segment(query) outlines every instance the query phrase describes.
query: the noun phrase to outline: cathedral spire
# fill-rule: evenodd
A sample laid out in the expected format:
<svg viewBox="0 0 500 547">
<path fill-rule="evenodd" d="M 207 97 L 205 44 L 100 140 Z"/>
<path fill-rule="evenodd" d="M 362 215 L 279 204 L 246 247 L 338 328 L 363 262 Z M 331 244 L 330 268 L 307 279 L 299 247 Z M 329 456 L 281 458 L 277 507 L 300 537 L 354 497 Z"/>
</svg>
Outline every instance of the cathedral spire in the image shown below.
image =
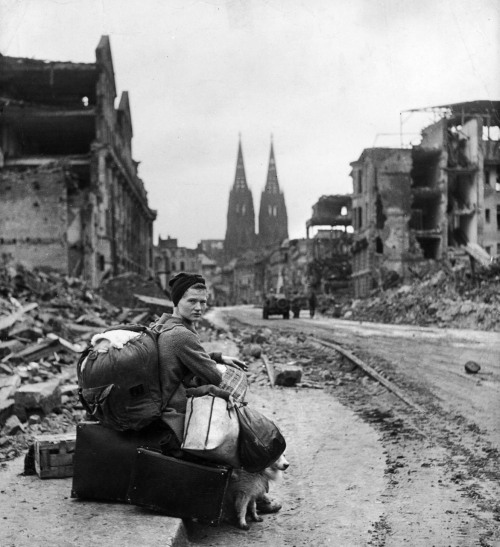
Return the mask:
<svg viewBox="0 0 500 547">
<path fill-rule="evenodd" d="M 283 240 L 288 238 L 288 224 L 286 207 L 283 192 L 281 192 L 278 181 L 272 134 L 271 134 L 271 144 L 268 169 L 267 178 L 264 190 L 261 195 L 260 209 L 259 214 L 259 244 L 264 247 L 272 246 L 276 244 L 280 244 Z"/>
<path fill-rule="evenodd" d="M 255 218 L 252 195 L 247 183 L 242 151 L 241 134 L 239 134 L 238 150 L 234 183 L 230 192 L 227 216 L 227 225 L 225 241 L 225 249 L 228 256 L 234 256 L 253 248 L 255 243 Z"/>
<path fill-rule="evenodd" d="M 271 144 L 269 162 L 268 170 L 267 179 L 264 191 L 275 194 L 279 194 L 279 186 L 277 174 L 276 165 L 274 154 L 273 140 L 271 134 Z"/>
<path fill-rule="evenodd" d="M 239 133 L 239 142 L 238 147 L 237 162 L 235 176 L 233 188 L 242 190 L 243 189 L 248 188 L 246 178 L 242 149 L 241 138 L 241 133 Z"/>
</svg>

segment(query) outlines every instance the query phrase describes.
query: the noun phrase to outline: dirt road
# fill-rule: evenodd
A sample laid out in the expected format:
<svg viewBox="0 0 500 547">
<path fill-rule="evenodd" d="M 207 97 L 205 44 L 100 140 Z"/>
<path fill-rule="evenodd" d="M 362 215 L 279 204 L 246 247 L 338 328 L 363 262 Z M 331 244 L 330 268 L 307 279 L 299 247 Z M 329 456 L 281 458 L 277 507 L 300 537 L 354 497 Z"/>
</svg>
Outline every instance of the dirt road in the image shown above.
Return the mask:
<svg viewBox="0 0 500 547">
<path fill-rule="evenodd" d="M 446 411 L 458 414 L 463 413 L 482 430 L 495 447 L 500 449 L 500 333 L 468 330 L 431 328 L 356 322 L 334 319 L 303 319 L 288 321 L 277 319 L 262 322 L 260 309 L 241 307 L 225 312 L 238 319 L 259 326 L 276 326 L 280 328 L 291 328 L 333 341 L 358 352 L 358 355 L 376 356 L 385 361 L 386 372 L 396 377 L 401 384 L 408 386 L 408 393 L 414 400 L 422 402 L 438 402 Z M 481 371 L 474 375 L 466 374 L 464 366 L 470 359 L 481 365 Z"/>
<path fill-rule="evenodd" d="M 444 333 L 430 329 L 351 324 L 330 320 L 261 320 L 259 310 L 236 308 L 222 311 L 225 319 L 236 318 L 254 328 L 271 327 L 281 342 L 288 331 L 294 347 L 293 333 L 327 334 L 356 352 L 409 393 L 426 411 L 420 415 L 377 383 L 355 369 L 345 374 L 345 362 L 340 359 L 316 363 L 314 374 L 327 372 L 338 381 L 322 391 L 284 389 L 260 393 L 256 396 L 273 405 L 276 419 L 286 424 L 288 436 L 294 440 L 297 465 L 291 468 L 284 486 L 285 512 L 266 518 L 265 536 L 260 535 L 258 523 L 247 533 L 224 529 L 195 534 L 192 541 L 206 545 L 253 545 L 271 536 L 270 545 L 412 546 L 500 546 L 497 425 L 494 419 L 478 425 L 475 421 L 498 411 L 496 360 L 498 341 L 496 336 L 455 331 Z M 341 536 L 346 527 L 360 525 L 354 512 L 345 511 L 345 500 L 354 491 L 365 501 L 364 514 L 370 515 L 369 505 L 380 515 L 359 536 Z M 473 381 L 462 373 L 464 360 L 473 359 L 482 363 L 483 375 Z M 296 483 L 307 487 L 299 496 L 306 499 L 289 519 L 286 507 L 297 495 L 293 488 Z M 349 425 L 344 424 L 344 436 L 334 431 L 346 417 L 337 407 L 339 402 L 358 417 Z M 373 464 L 377 451 L 372 442 L 374 432 L 378 432 L 379 446 L 385 457 L 383 470 Z M 349 485 L 349 479 L 369 469 L 371 473 Z M 315 466 L 316 460 L 324 455 L 329 464 Z M 325 410 L 333 405 L 337 408 L 335 415 Z M 298 402 L 297 397 L 303 397 L 307 410 Z M 360 423 L 369 429 L 358 429 Z M 375 493 L 369 489 L 378 484 Z"/>
<path fill-rule="evenodd" d="M 264 515 L 264 523 L 251 523 L 250 532 L 242 531 L 226 523 L 217 529 L 192 525 L 189 529 L 191 542 L 196 545 L 231 545 L 235 547 L 269 545 L 274 547 L 287 546 L 358 546 L 366 544 L 373 524 L 382 517 L 382 504 L 376 501 L 383 492 L 385 460 L 378 433 L 326 392 L 310 389 L 272 389 L 267 385 L 251 384 L 248 403 L 277 422 L 287 441 L 286 455 L 291 465 L 285 474 L 283 482 L 272 486 L 271 495 L 280 499 L 284 505 L 282 511 L 276 515 Z M 250 373 L 263 378 L 262 362 L 254 361 L 250 366 Z M 234 354 L 238 349 L 230 341 L 227 347 L 216 346 L 227 354 Z M 363 450 L 360 450 L 359 439 L 363 439 Z"/>
</svg>

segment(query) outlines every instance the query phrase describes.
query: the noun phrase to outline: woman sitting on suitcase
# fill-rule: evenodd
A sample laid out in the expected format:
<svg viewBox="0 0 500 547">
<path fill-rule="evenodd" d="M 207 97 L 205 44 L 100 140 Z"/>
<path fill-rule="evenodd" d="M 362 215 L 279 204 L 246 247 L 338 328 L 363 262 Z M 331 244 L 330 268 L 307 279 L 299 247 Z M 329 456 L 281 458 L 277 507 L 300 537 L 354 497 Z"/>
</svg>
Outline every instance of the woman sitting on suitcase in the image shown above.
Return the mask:
<svg viewBox="0 0 500 547">
<path fill-rule="evenodd" d="M 207 353 L 201 344 L 195 328 L 196 323 L 200 320 L 207 304 L 207 290 L 204 278 L 200 275 L 181 272 L 169 281 L 174 309 L 172 316 L 163 316 L 156 328 L 159 333 L 158 342 L 160 378 L 162 389 L 162 420 L 173 432 L 162 443 L 162 452 L 175 457 L 182 457 L 180 446 L 182 442 L 187 401 L 186 389 L 206 385 L 217 386 L 221 383 L 224 369 L 220 364 L 246 370 L 246 364 L 237 358 L 224 356 L 220 353 Z M 218 395 L 216 387 L 210 387 L 211 391 Z"/>
</svg>

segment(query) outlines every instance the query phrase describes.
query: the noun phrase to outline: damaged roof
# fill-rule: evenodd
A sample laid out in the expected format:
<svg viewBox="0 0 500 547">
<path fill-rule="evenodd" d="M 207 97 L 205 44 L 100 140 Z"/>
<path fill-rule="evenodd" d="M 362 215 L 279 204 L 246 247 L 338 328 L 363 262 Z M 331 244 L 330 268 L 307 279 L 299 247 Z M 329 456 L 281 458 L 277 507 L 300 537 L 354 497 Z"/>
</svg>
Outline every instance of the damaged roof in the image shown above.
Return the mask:
<svg viewBox="0 0 500 547">
<path fill-rule="evenodd" d="M 490 115 L 494 119 L 496 124 L 500 124 L 500 101 L 484 100 L 472 101 L 455 103 L 412 109 L 405 111 L 408 112 L 430 111 L 441 110 L 449 110 L 453 116 L 464 115 L 472 116 L 477 115 Z"/>
</svg>

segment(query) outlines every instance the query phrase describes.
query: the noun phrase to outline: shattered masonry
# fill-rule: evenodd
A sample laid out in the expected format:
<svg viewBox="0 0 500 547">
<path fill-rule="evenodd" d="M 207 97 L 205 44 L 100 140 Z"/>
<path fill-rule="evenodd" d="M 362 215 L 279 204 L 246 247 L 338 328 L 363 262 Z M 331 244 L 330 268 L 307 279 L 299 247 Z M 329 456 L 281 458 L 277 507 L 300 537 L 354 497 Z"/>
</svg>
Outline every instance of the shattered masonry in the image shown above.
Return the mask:
<svg viewBox="0 0 500 547">
<path fill-rule="evenodd" d="M 487 263 L 489 259 L 500 255 L 500 152 L 499 147 L 500 101 L 474 101 L 425 109 L 440 115 L 441 119 L 423 130 L 421 144 L 410 149 L 386 148 L 365 149 L 357 161 L 351 163 L 353 184 L 352 209 L 355 235 L 353 247 L 353 282 L 355 298 L 366 296 L 376 286 L 383 286 L 384 282 L 391 274 L 404 278 L 408 275 L 408 269 L 419 262 L 447 258 L 452 252 L 455 258 L 472 256 Z"/>
<path fill-rule="evenodd" d="M 146 191 L 137 171 L 138 165 L 132 158 L 132 140 L 133 134 L 128 93 L 122 92 L 118 108 L 113 105 L 117 96 L 109 38 L 104 35 L 96 48 L 96 63 L 49 62 L 38 60 L 0 56 L 0 250 L 3 261 L 13 259 L 30 267 L 53 268 L 72 276 L 81 276 L 93 286 L 97 286 L 103 277 L 129 271 L 144 275 L 152 271 L 152 227 L 157 213 L 149 208 Z"/>
</svg>

